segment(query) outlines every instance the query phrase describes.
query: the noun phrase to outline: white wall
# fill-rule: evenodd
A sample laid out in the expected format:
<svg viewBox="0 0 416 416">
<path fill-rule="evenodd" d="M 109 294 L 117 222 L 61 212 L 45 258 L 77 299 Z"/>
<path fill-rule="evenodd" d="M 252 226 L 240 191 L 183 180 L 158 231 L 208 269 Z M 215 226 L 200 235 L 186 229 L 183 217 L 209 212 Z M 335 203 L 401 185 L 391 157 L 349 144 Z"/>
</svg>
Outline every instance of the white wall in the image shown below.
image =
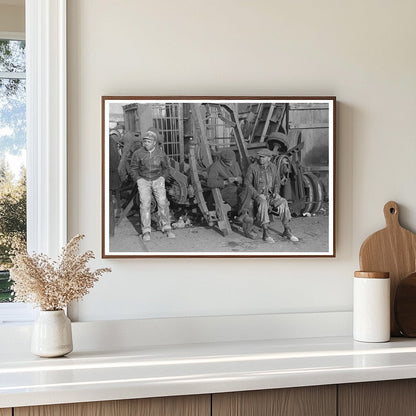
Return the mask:
<svg viewBox="0 0 416 416">
<path fill-rule="evenodd" d="M 25 32 L 25 15 L 24 4 L 19 1 L 20 5 L 6 4 L 0 4 L 0 32 Z"/>
<path fill-rule="evenodd" d="M 337 254 L 336 259 L 134 259 L 98 260 L 93 264 L 111 266 L 113 273 L 104 277 L 71 314 L 82 321 L 90 320 L 203 315 L 343 311 L 352 309 L 352 275 L 358 264 L 359 247 L 366 236 L 384 226 L 383 206 L 389 199 L 400 203 L 402 224 L 416 232 L 416 143 L 416 26 L 414 22 L 416 3 L 412 0 L 393 2 L 385 0 L 353 0 L 346 2 L 327 0 L 270 1 L 266 0 L 182 0 L 150 2 L 131 0 L 68 0 L 68 24 L 69 236 L 79 232 L 87 234 L 83 248 L 93 249 L 100 258 L 101 236 L 100 209 L 101 118 L 100 97 L 104 95 L 336 95 L 338 100 L 337 129 L 337 182 L 336 186 Z"/>
</svg>

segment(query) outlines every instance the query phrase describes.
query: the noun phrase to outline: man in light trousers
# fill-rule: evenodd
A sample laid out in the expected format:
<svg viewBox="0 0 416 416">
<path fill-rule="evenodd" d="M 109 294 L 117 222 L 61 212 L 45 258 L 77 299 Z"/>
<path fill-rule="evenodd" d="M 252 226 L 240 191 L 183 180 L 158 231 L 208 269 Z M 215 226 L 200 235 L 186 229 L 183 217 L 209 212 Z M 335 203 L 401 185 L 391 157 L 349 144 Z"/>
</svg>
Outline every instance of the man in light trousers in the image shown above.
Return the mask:
<svg viewBox="0 0 416 416">
<path fill-rule="evenodd" d="M 157 203 L 160 223 L 162 232 L 169 238 L 175 238 L 175 234 L 171 230 L 169 207 L 169 203 L 166 196 L 165 183 L 165 179 L 168 175 L 169 162 L 166 154 L 158 145 L 158 139 L 156 131 L 148 130 L 143 137 L 143 147 L 135 151 L 132 157 L 131 164 L 131 169 L 133 180 L 137 183 L 140 200 L 140 210 L 142 233 L 143 241 L 147 242 L 150 241 L 151 225 L 151 200 L 153 194 Z"/>
</svg>

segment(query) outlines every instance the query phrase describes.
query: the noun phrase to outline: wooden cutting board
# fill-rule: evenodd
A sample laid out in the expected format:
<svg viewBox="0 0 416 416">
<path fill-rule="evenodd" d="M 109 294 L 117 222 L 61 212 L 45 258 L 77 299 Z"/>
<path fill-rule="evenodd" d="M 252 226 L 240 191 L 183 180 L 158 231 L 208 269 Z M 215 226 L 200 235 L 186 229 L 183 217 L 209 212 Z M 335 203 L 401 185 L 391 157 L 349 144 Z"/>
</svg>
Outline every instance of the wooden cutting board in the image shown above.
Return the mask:
<svg viewBox="0 0 416 416">
<path fill-rule="evenodd" d="M 400 331 L 394 319 L 394 301 L 397 287 L 401 279 L 416 271 L 416 234 L 402 227 L 399 222 L 399 208 L 397 202 L 392 201 L 385 203 L 384 210 L 384 214 L 386 222 L 386 228 L 376 232 L 368 237 L 362 244 L 359 257 L 361 271 L 378 271 L 390 273 L 391 287 L 391 335 L 396 336 L 400 335 Z"/>
</svg>

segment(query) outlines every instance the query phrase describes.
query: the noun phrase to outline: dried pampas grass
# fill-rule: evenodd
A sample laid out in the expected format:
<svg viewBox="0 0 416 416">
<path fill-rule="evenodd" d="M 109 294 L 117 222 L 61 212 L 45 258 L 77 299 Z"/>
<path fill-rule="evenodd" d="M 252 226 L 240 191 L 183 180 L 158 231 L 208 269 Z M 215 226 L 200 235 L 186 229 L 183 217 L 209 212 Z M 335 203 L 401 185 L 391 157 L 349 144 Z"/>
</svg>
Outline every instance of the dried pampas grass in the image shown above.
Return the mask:
<svg viewBox="0 0 416 416">
<path fill-rule="evenodd" d="M 12 288 L 15 294 L 14 301 L 32 303 L 36 305 L 42 310 L 52 311 L 61 309 L 69 305 L 72 301 L 80 299 L 89 292 L 101 275 L 106 272 L 110 272 L 111 268 L 103 268 L 92 271 L 87 267 L 88 260 L 95 258 L 93 252 L 89 250 L 83 254 L 78 254 L 80 242 L 85 235 L 76 235 L 63 249 L 58 261 L 54 261 L 44 254 L 35 254 L 29 255 L 26 250 L 18 252 L 12 260 L 13 266 L 10 271 L 10 278 L 14 282 Z"/>
</svg>

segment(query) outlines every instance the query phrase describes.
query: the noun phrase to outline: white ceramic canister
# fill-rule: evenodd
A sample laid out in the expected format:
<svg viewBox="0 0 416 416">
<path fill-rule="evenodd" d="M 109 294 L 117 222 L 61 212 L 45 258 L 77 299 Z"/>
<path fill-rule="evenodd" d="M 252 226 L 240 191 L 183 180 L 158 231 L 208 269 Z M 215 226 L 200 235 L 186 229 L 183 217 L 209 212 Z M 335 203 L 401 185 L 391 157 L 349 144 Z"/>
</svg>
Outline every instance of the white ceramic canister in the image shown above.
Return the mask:
<svg viewBox="0 0 416 416">
<path fill-rule="evenodd" d="M 356 341 L 367 342 L 386 342 L 390 340 L 390 280 L 388 272 L 375 272 L 355 271 L 354 276 L 353 311 L 353 337 Z"/>
</svg>

